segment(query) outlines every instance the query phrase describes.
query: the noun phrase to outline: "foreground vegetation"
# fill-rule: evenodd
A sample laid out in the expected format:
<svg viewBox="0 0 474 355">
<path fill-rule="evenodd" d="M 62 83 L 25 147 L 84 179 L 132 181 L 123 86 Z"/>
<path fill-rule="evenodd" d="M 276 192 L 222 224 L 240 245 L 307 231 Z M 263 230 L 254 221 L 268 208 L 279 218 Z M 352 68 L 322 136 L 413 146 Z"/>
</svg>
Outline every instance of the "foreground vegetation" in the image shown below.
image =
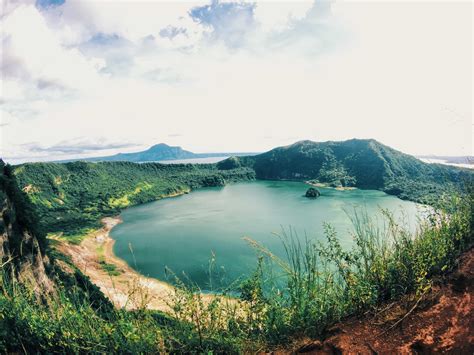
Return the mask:
<svg viewBox="0 0 474 355">
<path fill-rule="evenodd" d="M 133 311 L 115 310 L 77 270 L 73 275 L 66 275 L 53 266 L 52 271 L 57 287 L 53 293 L 39 296 L 27 285 L 16 282 L 9 262 L 3 262 L 0 283 L 0 351 L 83 352 L 115 352 L 234 353 L 266 349 L 289 343 L 300 337 L 321 337 L 329 326 L 345 317 L 374 309 L 389 301 L 405 298 L 414 305 L 429 292 L 434 282 L 456 266 L 456 258 L 474 242 L 473 228 L 474 196 L 471 186 L 469 193 L 444 200 L 443 208 L 432 212 L 428 217 L 420 222 L 419 231 L 414 235 L 385 211 L 386 228 L 379 229 L 364 212 L 358 210 L 352 215 L 354 226 L 354 247 L 350 250 L 343 250 L 332 227 L 326 226 L 326 243 L 320 244 L 308 239 L 301 240 L 289 230 L 281 236 L 287 252 L 286 259 L 277 258 L 269 251 L 249 240 L 260 253 L 258 266 L 253 275 L 239 286 L 239 301 L 227 302 L 225 297 L 217 297 L 211 302 L 205 301 L 198 289 L 183 285 L 178 287 L 171 304 L 173 311 L 169 316 L 143 308 Z M 49 252 L 56 265 L 58 257 Z"/>
<path fill-rule="evenodd" d="M 200 165 L 165 165 L 154 163 L 138 164 L 123 162 L 100 163 L 28 164 L 11 167 L 2 164 L 0 234 L 0 352 L 119 352 L 228 353 L 251 352 L 286 345 L 301 337 L 322 338 L 329 326 L 350 315 L 358 315 L 403 298 L 411 308 L 429 293 L 434 282 L 456 266 L 456 258 L 474 242 L 472 173 L 459 169 L 427 165 L 372 141 L 350 141 L 343 144 L 305 142 L 271 151 L 255 157 L 232 158 L 218 164 Z M 221 186 L 228 182 L 251 180 L 255 178 L 313 180 L 335 186 L 354 186 L 379 189 L 411 200 L 429 202 L 438 207 L 423 220 L 415 234 L 384 210 L 386 228 L 381 229 L 362 211 L 353 212 L 354 242 L 352 250 L 343 249 L 333 228 L 326 225 L 326 243 L 317 243 L 310 239 L 300 239 L 289 230 L 283 232 L 281 238 L 287 252 L 283 260 L 249 239 L 259 253 L 258 266 L 253 275 L 231 290 L 220 290 L 222 296 L 209 300 L 202 296 L 198 288 L 176 279 L 177 288 L 170 303 L 172 313 L 167 315 L 146 309 L 146 296 L 141 308 L 133 311 L 117 310 L 87 278 L 47 242 L 46 233 L 64 233 L 73 241 L 88 229 L 99 227 L 99 218 L 117 214 L 123 208 L 207 186 Z M 26 283 L 22 273 L 29 269 L 41 282 Z M 227 291 L 238 299 L 229 302 Z M 141 293 L 139 288 L 131 291 L 133 297 Z M 107 269 L 112 278 L 115 270 Z"/>
</svg>

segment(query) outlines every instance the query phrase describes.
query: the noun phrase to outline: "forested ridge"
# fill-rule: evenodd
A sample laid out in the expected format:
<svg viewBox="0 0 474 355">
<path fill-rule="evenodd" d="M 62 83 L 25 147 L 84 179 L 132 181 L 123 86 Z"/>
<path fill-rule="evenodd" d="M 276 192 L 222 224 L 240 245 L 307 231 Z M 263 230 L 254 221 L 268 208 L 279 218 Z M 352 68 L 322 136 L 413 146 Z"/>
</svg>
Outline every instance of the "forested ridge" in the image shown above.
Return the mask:
<svg viewBox="0 0 474 355">
<path fill-rule="evenodd" d="M 197 165 L 187 164 L 165 165 L 157 163 L 105 162 L 97 163 L 81 162 L 61 163 L 31 163 L 15 166 L 13 171 L 17 184 L 26 194 L 37 210 L 42 229 L 46 232 L 70 234 L 82 233 L 89 228 L 100 227 L 100 218 L 119 213 L 123 208 L 159 199 L 165 197 L 188 192 L 193 189 L 201 187 L 221 186 L 231 182 L 252 180 L 255 176 L 254 171 L 248 168 L 241 168 L 229 170 L 218 170 L 215 165 Z"/>
<path fill-rule="evenodd" d="M 284 180 L 311 180 L 316 183 L 322 183 L 334 187 L 354 187 L 379 190 L 405 199 L 423 203 L 435 204 L 443 193 L 457 192 L 473 180 L 474 172 L 470 170 L 445 165 L 425 163 L 414 157 L 403 153 L 382 144 L 372 139 L 353 139 L 340 142 L 323 142 L 303 141 L 287 146 L 279 147 L 259 155 L 244 157 L 233 157 L 217 164 L 222 169 L 241 167 L 249 167 L 255 170 L 257 179 Z"/>
<path fill-rule="evenodd" d="M 100 227 L 100 217 L 118 214 L 123 208 L 152 201 L 168 196 L 188 192 L 199 187 L 222 186 L 228 183 L 256 179 L 291 180 L 309 181 L 335 187 L 354 187 L 380 190 L 401 198 L 434 205 L 443 195 L 460 192 L 473 179 L 474 173 L 470 170 L 435 164 L 428 164 L 386 146 L 374 140 L 354 140 L 340 142 L 322 142 L 303 141 L 284 147 L 279 147 L 257 156 L 232 157 L 216 164 L 180 164 L 166 165 L 158 163 L 104 162 L 95 163 L 79 161 L 60 164 L 56 163 L 30 163 L 14 166 L 13 172 L 18 185 L 26 194 L 37 210 L 42 228 L 47 232 L 70 234 L 84 233 L 88 228 Z"/>
<path fill-rule="evenodd" d="M 301 339 L 323 340 L 332 333 L 334 324 L 349 317 L 364 317 L 368 314 L 378 314 L 389 307 L 400 309 L 401 314 L 382 325 L 389 331 L 419 306 L 431 302 L 438 283 L 457 267 L 457 257 L 473 246 L 474 236 L 472 171 L 426 164 L 372 141 L 356 141 L 323 143 L 301 142 L 253 157 L 231 158 L 217 164 L 202 165 L 113 162 L 96 163 L 78 162 L 62 164 L 48 163 L 25 164 L 12 167 L 1 164 L 0 193 L 2 211 L 0 231 L 0 353 L 100 353 L 109 352 L 132 353 L 253 353 L 290 348 Z M 384 212 L 384 229 L 379 229 L 372 216 L 359 212 L 352 217 L 355 241 L 352 248 L 344 250 L 334 229 L 327 224 L 325 231 L 325 242 L 283 234 L 281 238 L 286 251 L 285 258 L 277 258 L 262 246 L 253 242 L 258 262 L 255 271 L 233 289 L 234 302 L 225 302 L 225 298 L 216 297 L 210 302 L 195 288 L 179 282 L 171 296 L 172 313 L 165 314 L 147 309 L 147 304 L 133 311 L 117 308 L 63 255 L 54 249 L 55 240 L 46 237 L 47 232 L 75 234 L 100 226 L 100 217 L 116 214 L 126 207 L 207 186 L 221 186 L 230 182 L 255 179 L 274 179 L 309 180 L 334 186 L 353 186 L 387 191 L 403 198 L 436 202 L 436 206 L 413 233 L 388 212 Z M 283 285 L 275 282 L 275 271 L 272 266 L 281 266 Z M 131 292 L 144 292 L 132 287 Z"/>
</svg>

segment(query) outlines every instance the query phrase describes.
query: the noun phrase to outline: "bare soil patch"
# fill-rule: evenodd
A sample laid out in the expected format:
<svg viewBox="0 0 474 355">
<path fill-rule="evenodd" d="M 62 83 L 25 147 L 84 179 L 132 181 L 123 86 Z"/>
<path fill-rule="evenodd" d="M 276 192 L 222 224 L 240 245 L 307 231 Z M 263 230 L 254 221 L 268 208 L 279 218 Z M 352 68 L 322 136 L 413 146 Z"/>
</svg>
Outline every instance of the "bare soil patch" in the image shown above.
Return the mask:
<svg viewBox="0 0 474 355">
<path fill-rule="evenodd" d="M 351 318 L 337 325 L 330 330 L 329 335 L 324 341 L 307 341 L 294 352 L 300 354 L 435 354 L 439 353 L 460 354 L 474 354 L 474 247 L 467 252 L 458 259 L 458 268 L 445 279 L 443 283 L 435 286 L 429 296 L 407 315 L 409 309 L 403 302 L 386 305 L 384 310 L 375 315 L 368 316 L 361 318 Z M 391 326 L 404 317 L 395 327 Z"/>
<path fill-rule="evenodd" d="M 114 255 L 113 250 L 114 241 L 109 235 L 111 229 L 121 221 L 119 217 L 107 217 L 102 220 L 104 227 L 90 234 L 78 245 L 73 244 L 62 241 L 58 245 L 58 250 L 71 258 L 72 262 L 97 285 L 106 296 L 119 308 L 134 309 L 146 306 L 147 308 L 169 312 L 170 308 L 168 304 L 174 291 L 172 286 L 158 280 L 146 277 L 136 272 L 124 261 Z M 113 265 L 116 275 L 112 275 L 104 269 L 104 265 Z"/>
</svg>

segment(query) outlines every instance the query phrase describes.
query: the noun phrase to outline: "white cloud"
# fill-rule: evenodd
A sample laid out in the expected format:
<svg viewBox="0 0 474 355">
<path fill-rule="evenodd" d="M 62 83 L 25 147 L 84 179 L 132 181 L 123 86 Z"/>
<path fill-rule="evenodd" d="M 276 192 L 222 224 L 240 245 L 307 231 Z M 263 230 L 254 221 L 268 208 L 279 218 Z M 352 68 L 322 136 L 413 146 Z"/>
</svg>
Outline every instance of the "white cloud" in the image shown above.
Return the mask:
<svg viewBox="0 0 474 355">
<path fill-rule="evenodd" d="M 158 35 L 161 30 L 169 26 L 186 29 L 186 36 L 179 36 L 180 42 L 185 42 L 185 37 L 189 41 L 183 44 L 192 44 L 199 40 L 204 30 L 188 16 L 188 11 L 204 2 L 200 1 L 186 2 L 182 1 L 172 2 L 150 1 L 142 1 L 138 3 L 123 1 L 102 0 L 98 1 L 90 1 L 68 0 L 63 6 L 50 10 L 54 20 L 60 12 L 63 27 L 75 29 L 81 36 L 68 35 L 69 42 L 88 39 L 97 33 L 115 34 L 137 43 L 147 36 L 152 35 L 157 39 L 168 43 Z"/>
<path fill-rule="evenodd" d="M 18 119 L 13 115 L 9 112 L 6 111 L 2 109 L 0 109 L 0 130 L 2 126 L 3 127 L 16 123 Z"/>
<path fill-rule="evenodd" d="M 36 0 L 8 0 L 10 1 L 6 1 L 2 2 L 2 12 L 0 15 L 3 17 L 8 15 L 12 12 L 17 8 L 21 6 L 28 5 L 35 5 Z"/>
<path fill-rule="evenodd" d="M 229 0 L 221 0 L 220 3 L 231 3 L 240 2 L 250 4 L 255 4 L 254 13 L 256 22 L 262 27 L 262 29 L 267 32 L 272 31 L 281 31 L 288 28 L 294 22 L 303 19 L 314 4 L 314 0 L 298 0 L 294 1 L 276 0 L 254 0 L 256 1 L 248 0 L 241 1 Z"/>
<path fill-rule="evenodd" d="M 256 6 L 255 13 L 256 20 L 261 24 L 265 31 L 280 31 L 286 29 L 294 22 L 303 19 L 312 7 L 314 2 L 309 0 L 303 1 L 259 1 Z"/>
<path fill-rule="evenodd" d="M 97 72 L 103 65 L 103 61 L 96 58 L 86 58 L 75 48 L 67 49 L 62 46 L 57 35 L 48 27 L 42 14 L 32 5 L 20 5 L 2 20 L 2 39 L 5 61 L 1 64 L 5 78 L 20 76 L 21 81 L 28 84 L 41 81 L 57 88 L 62 86 L 72 89 L 85 89 L 99 80 Z M 87 82 L 86 87 L 80 85 Z M 8 66 L 4 67 L 5 62 Z"/>
<path fill-rule="evenodd" d="M 82 142 L 86 136 L 89 142 L 100 142 L 103 136 L 110 142 L 137 142 L 145 146 L 160 142 L 179 145 L 194 151 L 260 151 L 301 139 L 334 140 L 353 138 L 374 138 L 409 153 L 422 154 L 472 154 L 472 83 L 470 18 L 467 4 L 357 3 L 336 3 L 331 10 L 315 8 L 308 2 L 258 2 L 254 10 L 256 25 L 240 46 L 229 47 L 225 40 L 212 40 L 209 27 L 192 20 L 187 12 L 197 4 L 146 1 L 141 3 L 99 1 L 89 2 L 67 1 L 65 5 L 42 12 L 30 5 L 16 6 L 2 20 L 6 53 L 12 65 L 19 65 L 22 70 L 14 71 L 3 82 L 1 121 L 10 123 L 1 127 L 1 155 L 31 160 L 32 154 L 24 144 L 34 142 L 43 147 L 54 147 L 63 141 Z M 160 36 L 160 31 L 167 28 L 184 28 L 175 36 Z M 34 159 L 59 158 L 45 152 L 35 152 Z M 341 37 L 341 22 L 350 35 Z"/>
</svg>

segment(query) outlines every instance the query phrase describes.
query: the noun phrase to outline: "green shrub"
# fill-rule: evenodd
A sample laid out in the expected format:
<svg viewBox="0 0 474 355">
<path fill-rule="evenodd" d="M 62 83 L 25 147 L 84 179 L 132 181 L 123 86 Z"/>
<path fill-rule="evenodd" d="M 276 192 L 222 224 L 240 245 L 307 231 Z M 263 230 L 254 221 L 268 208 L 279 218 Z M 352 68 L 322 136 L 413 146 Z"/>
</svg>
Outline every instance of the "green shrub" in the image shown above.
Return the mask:
<svg viewBox="0 0 474 355">
<path fill-rule="evenodd" d="M 428 292 L 435 280 L 453 268 L 460 253 L 473 245 L 473 194 L 446 199 L 444 209 L 433 211 L 421 221 L 416 233 L 410 233 L 403 223 L 394 220 L 392 215 L 385 211 L 386 228 L 378 228 L 366 213 L 357 211 L 352 214 L 354 243 L 352 249 L 346 250 L 341 246 L 333 227 L 326 225 L 326 243 L 318 243 L 309 239 L 299 239 L 291 229 L 281 236 L 286 252 L 286 258 L 279 258 L 253 241 L 248 240 L 261 253 L 257 269 L 239 288 L 240 299 L 230 299 L 226 294 L 210 299 L 201 293 L 198 288 L 179 282 L 170 305 L 172 312 L 168 315 L 142 308 L 134 311 L 118 310 L 79 271 L 73 277 L 63 275 L 56 270 L 57 292 L 40 299 L 27 287 L 10 278 L 10 274 L 3 265 L 0 274 L 0 352 L 85 353 L 119 352 L 124 353 L 252 353 L 267 350 L 301 337 L 319 337 L 333 324 L 345 317 L 358 314 L 409 295 L 414 302 Z"/>
<path fill-rule="evenodd" d="M 390 213 L 383 211 L 386 226 L 382 228 L 364 212 L 356 211 L 352 214 L 354 245 L 350 250 L 343 250 L 333 228 L 325 225 L 326 243 L 320 243 L 307 239 L 301 240 L 290 230 L 282 234 L 281 238 L 286 250 L 286 258 L 282 259 L 250 240 L 266 259 L 269 266 L 273 265 L 282 275 L 277 281 L 260 265 L 258 271 L 242 285 L 242 298 L 253 306 L 248 309 L 256 314 L 247 317 L 258 322 L 258 326 L 268 342 L 276 343 L 300 336 L 318 337 L 331 325 L 344 317 L 360 313 L 386 302 L 396 300 L 410 294 L 416 301 L 429 291 L 435 278 L 443 275 L 455 266 L 456 258 L 474 242 L 472 230 L 472 212 L 473 194 L 462 197 L 452 197 L 442 210 L 432 210 L 426 218 L 421 220 L 417 232 L 413 235 L 403 224 L 396 221 Z"/>
</svg>

